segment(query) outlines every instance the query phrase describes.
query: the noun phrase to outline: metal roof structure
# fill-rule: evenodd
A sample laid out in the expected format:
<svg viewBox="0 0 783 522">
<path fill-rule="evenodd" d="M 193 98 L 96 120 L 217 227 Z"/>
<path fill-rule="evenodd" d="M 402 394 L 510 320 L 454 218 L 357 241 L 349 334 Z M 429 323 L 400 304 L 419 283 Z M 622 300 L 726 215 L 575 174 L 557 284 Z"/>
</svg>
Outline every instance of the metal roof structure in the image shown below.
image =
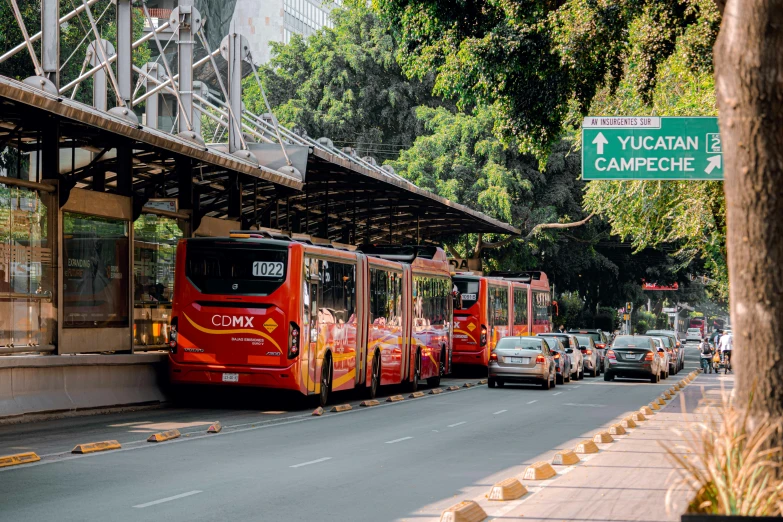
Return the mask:
<svg viewBox="0 0 783 522">
<path fill-rule="evenodd" d="M 126 37 L 134 11 L 150 16 L 144 3 L 138 11 L 131 0 L 116 0 L 118 40 L 113 43 L 101 40 L 91 8 L 110 0 L 85 0 L 74 10 L 57 19 L 59 4 L 56 0 L 42 0 L 42 32 L 29 36 L 20 16 L 16 17 L 26 41 L 0 55 L 0 63 L 27 49 L 36 75 L 22 81 L 0 76 L 0 144 L 31 154 L 30 181 L 60 180 L 61 203 L 70 188 L 78 187 L 133 196 L 138 212 L 149 198 L 176 198 L 182 211 L 177 217 L 192 219 L 195 227 L 203 216 L 238 220 L 245 229 L 256 224 L 348 243 L 437 241 L 441 237 L 472 232 L 519 234 L 518 229 L 420 188 L 369 157 L 358 158 L 352 150 L 336 148 L 328 138 L 314 139 L 280 125 L 272 113 L 257 115 L 242 108 L 241 73 L 249 66 L 265 97 L 244 37 L 231 32 L 216 51 L 209 48 L 202 29 L 203 21 L 191 0 L 181 0 L 171 17 L 134 43 Z M 78 16 L 95 38 L 89 43 L 81 75 L 59 87 L 59 26 Z M 141 68 L 132 65 L 133 48 L 153 43 L 162 49 L 157 33 L 170 28 L 178 35 L 178 72 L 175 76 L 165 54 Z M 172 133 L 158 128 L 158 97 L 163 94 L 175 97 L 178 110 Z M 222 91 L 216 93 L 193 79 L 193 71 L 210 65 L 214 70 Z M 93 106 L 72 99 L 81 82 L 93 79 Z M 201 136 L 201 120 L 214 123 L 213 143 L 205 143 Z M 202 42 L 207 54 L 194 61 L 193 49 L 197 36 Z M 220 55 L 229 66 L 225 84 L 215 58 Z M 146 119 L 141 124 L 133 107 L 145 102 Z M 108 109 L 107 89 L 115 95 L 119 106 Z M 40 61 L 31 43 L 41 39 Z M 17 0 L 8 0 L 18 12 Z M 92 35 L 87 29 L 83 43 Z"/>
</svg>

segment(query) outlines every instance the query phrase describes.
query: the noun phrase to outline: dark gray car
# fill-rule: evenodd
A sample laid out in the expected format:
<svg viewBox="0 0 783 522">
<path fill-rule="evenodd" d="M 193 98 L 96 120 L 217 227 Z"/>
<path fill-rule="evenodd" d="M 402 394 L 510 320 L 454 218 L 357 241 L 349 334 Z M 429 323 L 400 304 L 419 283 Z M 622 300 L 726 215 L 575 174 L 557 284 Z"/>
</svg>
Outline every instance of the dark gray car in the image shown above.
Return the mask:
<svg viewBox="0 0 783 522">
<path fill-rule="evenodd" d="M 673 347 L 672 347 L 675 353 L 676 370 L 671 373 L 675 374 L 685 367 L 684 366 L 685 359 L 684 358 L 684 346 L 681 346 L 681 342 L 680 342 L 676 332 L 672 330 L 648 330 L 644 335 L 658 336 L 665 335 L 672 339 Z"/>
<path fill-rule="evenodd" d="M 665 359 L 658 356 L 654 341 L 651 336 L 621 335 L 616 338 L 607 352 L 607 367 L 604 376 L 604 381 L 610 381 L 617 377 L 643 378 L 648 379 L 653 383 L 659 383 L 664 370 Z"/>
</svg>

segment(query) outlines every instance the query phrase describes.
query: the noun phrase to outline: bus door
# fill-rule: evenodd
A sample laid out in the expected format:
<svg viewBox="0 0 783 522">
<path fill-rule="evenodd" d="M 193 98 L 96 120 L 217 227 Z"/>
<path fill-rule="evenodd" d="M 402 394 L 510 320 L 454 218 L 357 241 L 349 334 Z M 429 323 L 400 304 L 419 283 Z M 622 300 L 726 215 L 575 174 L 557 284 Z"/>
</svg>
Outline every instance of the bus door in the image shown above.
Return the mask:
<svg viewBox="0 0 783 522">
<path fill-rule="evenodd" d="M 319 333 L 318 318 L 318 308 L 320 300 L 320 282 L 319 259 L 305 257 L 305 275 L 303 307 L 303 316 L 307 338 L 308 393 L 320 393 L 321 366 L 323 361 L 322 345 L 324 341 Z"/>
</svg>

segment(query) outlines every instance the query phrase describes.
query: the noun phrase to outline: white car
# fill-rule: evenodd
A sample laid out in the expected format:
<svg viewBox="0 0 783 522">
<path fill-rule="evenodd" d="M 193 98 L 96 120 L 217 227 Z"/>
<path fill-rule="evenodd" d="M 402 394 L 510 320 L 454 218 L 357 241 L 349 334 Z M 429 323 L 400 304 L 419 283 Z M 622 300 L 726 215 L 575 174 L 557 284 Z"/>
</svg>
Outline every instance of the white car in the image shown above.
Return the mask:
<svg viewBox="0 0 783 522">
<path fill-rule="evenodd" d="M 701 330 L 697 328 L 688 328 L 686 334 L 686 342 L 690 342 L 693 341 L 697 342 L 701 342 L 702 338 Z"/>
<path fill-rule="evenodd" d="M 576 380 L 584 379 L 584 357 L 573 334 L 556 332 L 549 333 L 537 334 L 538 337 L 551 337 L 558 338 L 565 348 L 566 352 L 570 359 L 571 375 L 571 379 Z"/>
</svg>

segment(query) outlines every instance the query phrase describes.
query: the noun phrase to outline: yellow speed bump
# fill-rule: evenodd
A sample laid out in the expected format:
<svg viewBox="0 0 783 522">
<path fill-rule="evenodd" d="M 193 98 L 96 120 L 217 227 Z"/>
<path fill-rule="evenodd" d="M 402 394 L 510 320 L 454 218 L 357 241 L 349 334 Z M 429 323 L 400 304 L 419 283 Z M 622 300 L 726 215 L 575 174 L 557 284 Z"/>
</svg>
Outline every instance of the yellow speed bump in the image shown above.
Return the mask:
<svg viewBox="0 0 783 522">
<path fill-rule="evenodd" d="M 614 442 L 614 439 L 608 432 L 604 431 L 605 432 L 600 432 L 596 434 L 593 438 L 593 441 L 597 443 L 609 443 Z"/>
<path fill-rule="evenodd" d="M 652 409 L 648 406 L 643 406 L 645 407 L 640 408 L 639 413 L 646 415 L 652 415 L 653 413 Z"/>
<path fill-rule="evenodd" d="M 625 428 L 627 429 L 636 428 L 637 426 L 636 422 L 634 421 L 632 417 L 628 417 L 622 420 L 620 424 Z"/>
<path fill-rule="evenodd" d="M 409 398 L 419 398 L 424 396 L 425 394 L 425 393 L 421 391 L 416 391 L 418 392 L 414 392 L 409 395 Z"/>
<path fill-rule="evenodd" d="M 461 387 L 454 385 L 447 387 L 448 392 L 449 391 L 455 391 L 459 389 Z"/>
<path fill-rule="evenodd" d="M 673 387 L 673 389 L 677 390 L 677 391 L 682 389 L 683 387 L 680 383 L 676 383 Z"/>
<path fill-rule="evenodd" d="M 323 408 L 319 406 L 314 410 L 313 411 L 311 415 L 314 416 L 322 416 L 324 412 L 324 410 Z"/>
<path fill-rule="evenodd" d="M 479 522 L 484 520 L 487 516 L 486 512 L 474 501 L 463 501 L 444 510 L 440 518 L 440 522 Z"/>
<path fill-rule="evenodd" d="M 517 478 L 512 477 L 504 480 L 494 485 L 487 496 L 488 500 L 495 501 L 502 501 L 515 500 L 524 496 L 527 492 L 527 490 Z"/>
<path fill-rule="evenodd" d="M 153 434 L 146 440 L 149 442 L 161 442 L 179 438 L 181 435 L 178 429 L 173 429 Z"/>
<path fill-rule="evenodd" d="M 77 445 L 73 448 L 72 453 L 77 454 L 82 454 L 119 449 L 122 447 L 119 442 L 115 440 L 108 440 L 110 441 L 105 441 L 82 444 Z"/>
<path fill-rule="evenodd" d="M 216 421 L 210 425 L 207 430 L 207 433 L 220 433 L 222 430 L 222 426 L 220 422 Z"/>
<path fill-rule="evenodd" d="M 660 406 L 656 403 L 658 402 L 653 402 L 648 406 L 652 409 L 650 410 L 660 410 Z"/>
<path fill-rule="evenodd" d="M 663 397 L 667 400 L 671 399 L 672 397 L 672 392 L 669 390 L 665 390 L 663 394 Z"/>
<path fill-rule="evenodd" d="M 680 386 L 684 388 L 687 384 L 688 383 L 684 380 L 680 380 L 678 384 L 680 384 Z"/>
<path fill-rule="evenodd" d="M 669 389 L 669 393 L 670 392 L 672 396 L 676 395 L 676 394 L 678 390 L 677 388 L 673 386 L 673 387 Z"/>
<path fill-rule="evenodd" d="M 342 412 L 352 410 L 352 406 L 349 404 L 340 404 L 342 405 L 337 405 L 331 408 L 329 412 Z"/>
<path fill-rule="evenodd" d="M 618 423 L 613 425 L 608 429 L 608 433 L 611 435 L 623 435 L 627 433 L 624 426 L 623 425 Z"/>
<path fill-rule="evenodd" d="M 439 388 L 435 388 L 435 389 L 430 390 L 429 394 L 439 394 L 443 393 L 443 389 Z"/>
<path fill-rule="evenodd" d="M 576 445 L 574 452 L 578 454 L 589 454 L 598 453 L 599 449 L 593 440 L 583 440 Z"/>
<path fill-rule="evenodd" d="M 476 384 L 481 385 L 486 384 L 488 383 L 488 379 L 483 379 L 477 382 L 479 383 Z"/>
<path fill-rule="evenodd" d="M 380 402 L 377 400 L 365 400 L 360 403 L 361 408 L 362 407 L 370 407 L 380 405 Z"/>
<path fill-rule="evenodd" d="M 475 384 L 470 382 L 465 382 L 467 383 L 464 383 L 463 387 L 468 388 L 475 386 Z"/>
<path fill-rule="evenodd" d="M 644 414 L 639 412 L 637 412 L 633 414 L 632 413 L 631 418 L 632 420 L 638 422 L 647 420 Z"/>
<path fill-rule="evenodd" d="M 403 401 L 404 399 L 405 398 L 401 395 L 395 395 L 388 397 L 386 400 L 386 402 L 394 402 Z"/>
<path fill-rule="evenodd" d="M 660 406 L 661 405 L 665 405 L 666 403 L 666 399 L 662 396 L 656 399 L 655 399 L 654 403 Z"/>
<path fill-rule="evenodd" d="M 553 458 L 552 463 L 554 465 L 568 466 L 576 464 L 581 461 L 574 451 L 567 450 L 563 450 L 556 453 Z"/>
<path fill-rule="evenodd" d="M 552 465 L 545 461 L 539 461 L 527 467 L 523 476 L 523 480 L 545 480 L 550 478 L 556 476 L 556 472 L 552 466 Z"/>
<path fill-rule="evenodd" d="M 5 467 L 18 465 L 36 462 L 41 460 L 37 454 L 33 452 L 27 452 L 13 455 L 0 456 L 0 468 Z"/>
</svg>

